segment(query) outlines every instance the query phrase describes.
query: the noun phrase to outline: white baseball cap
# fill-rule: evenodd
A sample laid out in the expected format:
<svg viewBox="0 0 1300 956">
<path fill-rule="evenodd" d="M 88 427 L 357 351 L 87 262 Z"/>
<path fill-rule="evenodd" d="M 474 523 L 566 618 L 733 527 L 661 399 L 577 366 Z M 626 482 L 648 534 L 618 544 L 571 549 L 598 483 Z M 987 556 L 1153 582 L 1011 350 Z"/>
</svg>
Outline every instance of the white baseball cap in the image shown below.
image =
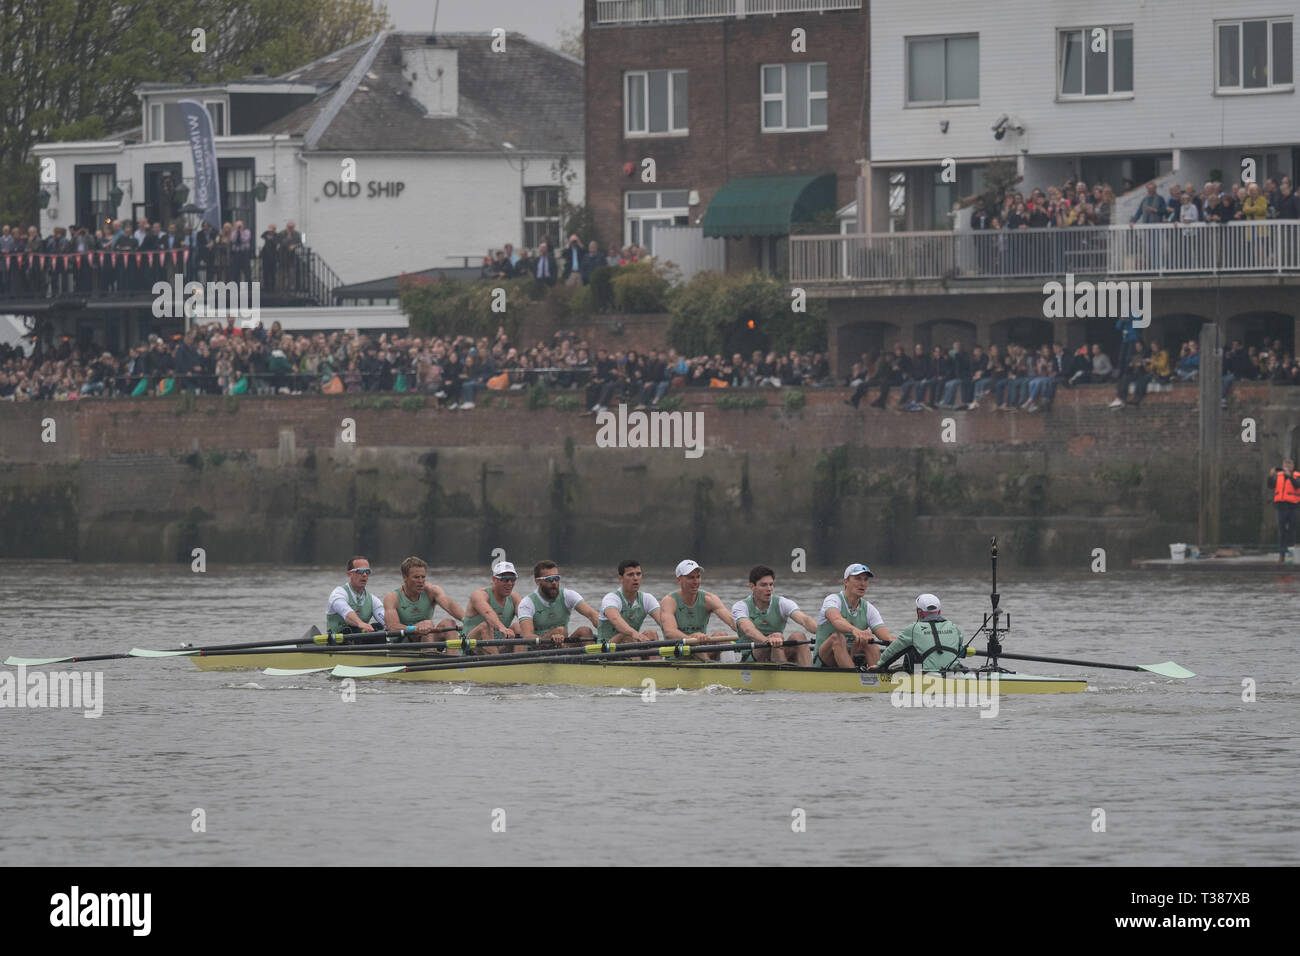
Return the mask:
<svg viewBox="0 0 1300 956">
<path fill-rule="evenodd" d="M 493 566 L 491 574 L 495 577 L 500 577 L 505 574 L 517 575 L 516 569 L 512 563 L 502 561 Z"/>
<path fill-rule="evenodd" d="M 682 560 L 676 567 L 675 572 L 675 577 L 682 577 L 690 574 L 701 567 L 698 563 L 690 559 Z"/>
<path fill-rule="evenodd" d="M 874 573 L 865 564 L 859 563 L 854 563 L 847 566 L 842 577 L 845 579 L 864 573 L 870 577 L 874 577 Z"/>
<path fill-rule="evenodd" d="M 937 613 L 941 612 L 941 603 L 938 597 L 929 593 L 925 593 L 918 596 L 916 600 L 916 608 L 926 614 Z"/>
</svg>

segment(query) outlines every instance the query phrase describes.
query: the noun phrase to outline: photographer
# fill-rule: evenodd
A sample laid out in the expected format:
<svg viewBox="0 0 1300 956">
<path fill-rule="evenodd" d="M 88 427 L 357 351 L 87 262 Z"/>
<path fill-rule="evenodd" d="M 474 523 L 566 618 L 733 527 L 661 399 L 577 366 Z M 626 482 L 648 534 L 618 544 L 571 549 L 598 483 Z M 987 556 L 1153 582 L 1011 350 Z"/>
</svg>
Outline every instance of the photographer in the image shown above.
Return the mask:
<svg viewBox="0 0 1300 956">
<path fill-rule="evenodd" d="M 1295 462 L 1289 458 L 1283 461 L 1282 468 L 1271 469 L 1268 475 L 1268 486 L 1273 490 L 1273 499 L 1277 515 L 1279 564 L 1285 562 L 1288 550 L 1294 539 L 1296 525 L 1297 507 L 1300 503 L 1300 471 L 1295 470 Z"/>
</svg>

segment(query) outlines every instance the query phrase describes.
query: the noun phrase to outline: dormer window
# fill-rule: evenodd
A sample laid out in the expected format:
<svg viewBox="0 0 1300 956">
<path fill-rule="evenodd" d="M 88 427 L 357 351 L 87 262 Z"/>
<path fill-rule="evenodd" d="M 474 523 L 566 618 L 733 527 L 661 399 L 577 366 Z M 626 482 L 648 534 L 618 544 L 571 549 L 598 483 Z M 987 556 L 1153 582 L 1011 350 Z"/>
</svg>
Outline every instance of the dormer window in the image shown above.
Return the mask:
<svg viewBox="0 0 1300 956">
<path fill-rule="evenodd" d="M 222 101 L 217 101 L 205 100 L 203 104 L 211 116 L 214 136 L 223 136 L 227 135 L 225 116 L 225 103 Z"/>
</svg>

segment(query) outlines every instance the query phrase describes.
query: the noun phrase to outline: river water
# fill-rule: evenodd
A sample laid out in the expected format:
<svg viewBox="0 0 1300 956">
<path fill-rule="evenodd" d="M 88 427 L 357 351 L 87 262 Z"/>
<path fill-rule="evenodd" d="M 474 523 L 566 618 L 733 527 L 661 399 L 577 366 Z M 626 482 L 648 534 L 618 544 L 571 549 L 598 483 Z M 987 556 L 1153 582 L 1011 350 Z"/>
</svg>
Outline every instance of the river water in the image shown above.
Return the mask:
<svg viewBox="0 0 1300 956">
<path fill-rule="evenodd" d="M 278 679 L 253 672 L 200 673 L 188 660 L 123 660 L 61 666 L 103 673 L 103 716 L 88 720 L 79 709 L 0 709 L 0 865 L 203 864 L 919 864 L 1250 865 L 1294 863 L 1300 854 L 1295 792 L 1298 781 L 1300 575 L 1112 571 L 1104 574 L 1004 574 L 998 583 L 1013 623 L 1006 651 L 1123 663 L 1177 661 L 1202 676 L 1181 683 L 1134 672 L 1012 663 L 1021 672 L 1089 678 L 1085 695 L 1003 697 L 992 719 L 973 709 L 899 709 L 887 695 L 662 691 L 653 702 L 617 689 L 359 681 L 353 703 L 323 674 Z M 324 599 L 344 574 L 312 568 L 208 569 L 0 562 L 0 572 L 19 601 L 0 632 L 0 657 L 98 653 L 297 636 L 323 619 Z M 895 634 L 911 619 L 915 595 L 933 590 L 965 634 L 977 627 L 988 604 L 988 579 L 919 569 L 879 568 L 868 593 Z M 815 617 L 822 596 L 839 587 L 833 571 L 781 575 L 777 588 Z M 616 584 L 613 569 L 564 568 L 565 581 L 594 604 Z M 704 585 L 729 603 L 747 594 L 743 568 L 706 568 Z M 429 575 L 462 603 L 487 572 L 434 567 Z M 669 568 L 646 568 L 645 590 L 659 598 L 672 587 Z M 377 593 L 396 585 L 397 569 L 380 567 L 371 588 Z M 1245 679 L 1254 681 L 1254 701 L 1243 700 Z"/>
</svg>

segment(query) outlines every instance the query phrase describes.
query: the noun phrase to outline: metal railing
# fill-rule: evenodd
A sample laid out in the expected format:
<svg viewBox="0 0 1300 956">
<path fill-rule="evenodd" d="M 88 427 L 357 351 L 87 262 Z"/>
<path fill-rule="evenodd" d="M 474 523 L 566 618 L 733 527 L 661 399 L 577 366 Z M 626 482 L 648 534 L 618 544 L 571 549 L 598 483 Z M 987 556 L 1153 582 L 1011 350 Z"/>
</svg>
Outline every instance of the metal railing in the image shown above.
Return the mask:
<svg viewBox="0 0 1300 956">
<path fill-rule="evenodd" d="M 290 304 L 325 306 L 337 305 L 333 291 L 343 284 L 335 272 L 312 249 L 304 248 L 294 256 L 286 254 L 268 260 L 256 255 L 238 262 L 233 257 L 220 255 L 202 260 L 192 254 L 184 260 L 178 252 L 156 253 L 98 251 L 80 254 L 24 253 L 0 254 L 0 302 L 32 302 L 44 300 L 105 299 L 124 301 L 153 298 L 152 288 L 158 280 L 173 284 L 175 275 L 182 275 L 185 281 L 216 282 L 258 282 L 263 303 L 270 299 Z"/>
<path fill-rule="evenodd" d="M 796 283 L 1053 277 L 1071 273 L 1082 275 L 1140 275 L 1256 273 L 1284 274 L 1300 272 L 1300 220 L 1271 220 L 1252 223 L 1210 224 L 1168 224 L 1003 231 L 923 232 L 827 236 L 791 236 L 789 240 L 790 281 Z"/>
<path fill-rule="evenodd" d="M 861 9 L 862 0 L 598 0 L 596 23 L 601 25 L 658 22 L 754 15 L 772 15 L 784 13 L 816 13 Z"/>
</svg>

